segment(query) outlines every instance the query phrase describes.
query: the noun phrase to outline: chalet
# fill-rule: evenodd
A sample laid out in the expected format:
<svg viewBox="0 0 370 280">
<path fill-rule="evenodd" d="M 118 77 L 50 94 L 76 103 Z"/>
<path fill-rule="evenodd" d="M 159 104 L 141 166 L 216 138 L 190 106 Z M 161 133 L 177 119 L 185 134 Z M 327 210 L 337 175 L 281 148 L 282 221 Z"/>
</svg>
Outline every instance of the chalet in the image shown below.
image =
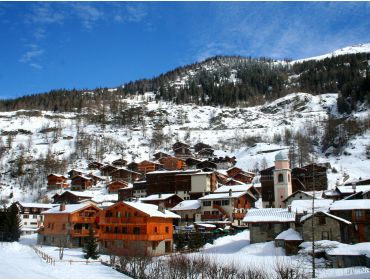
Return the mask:
<svg viewBox="0 0 370 280">
<path fill-rule="evenodd" d="M 145 174 L 149 172 L 155 171 L 158 170 L 163 169 L 163 165 L 159 163 L 151 161 L 145 160 L 138 164 L 138 171 Z"/>
<path fill-rule="evenodd" d="M 133 184 L 133 192 L 132 190 L 133 197 L 138 198 L 142 198 L 147 196 L 147 192 L 146 190 L 147 186 L 147 182 L 145 181 L 135 181 Z"/>
<path fill-rule="evenodd" d="M 175 194 L 163 194 L 159 193 L 161 194 L 154 194 L 140 199 L 141 202 L 152 204 L 159 206 L 160 204 L 166 209 L 172 208 L 173 207 L 182 201 L 184 200 L 177 195 Z"/>
<path fill-rule="evenodd" d="M 190 146 L 184 143 L 180 142 L 176 142 L 172 147 L 173 151 L 177 150 L 176 149 L 184 147 L 185 148 L 190 148 Z"/>
<path fill-rule="evenodd" d="M 127 161 L 123 159 L 116 159 L 118 160 L 114 160 L 112 163 L 113 166 L 118 166 L 122 167 L 127 165 Z"/>
<path fill-rule="evenodd" d="M 201 204 L 199 200 L 184 200 L 172 208 L 171 211 L 177 214 L 181 217 L 177 224 L 180 226 L 187 226 L 192 224 L 195 222 L 200 221 L 201 213 Z"/>
<path fill-rule="evenodd" d="M 228 176 L 232 178 L 236 175 L 244 171 L 242 169 L 235 166 L 233 167 L 229 168 L 226 172 Z"/>
<path fill-rule="evenodd" d="M 101 168 L 101 167 L 105 165 L 101 163 L 94 161 L 96 162 L 92 162 L 88 164 L 88 169 L 97 169 L 97 170 Z"/>
<path fill-rule="evenodd" d="M 65 204 L 76 204 L 81 203 L 79 202 L 86 199 L 90 199 L 93 197 L 83 192 L 70 191 L 68 190 L 60 194 L 56 194 L 52 197 L 53 199 L 53 203 L 58 204 L 64 203 Z"/>
<path fill-rule="evenodd" d="M 91 226 L 98 238 L 98 231 L 99 213 L 101 209 L 91 204 L 63 204 L 63 203 L 58 206 L 43 212 L 44 218 L 44 226 L 38 231 L 38 244 L 56 246 L 75 247 L 79 247 L 83 246 L 85 241 L 89 234 L 89 229 Z"/>
<path fill-rule="evenodd" d="M 285 254 L 289 256 L 290 255 L 296 255 L 298 252 L 299 245 L 303 242 L 303 240 L 300 234 L 295 230 L 291 228 L 288 229 L 280 233 L 275 239 L 275 247 L 281 247 L 285 249 Z"/>
<path fill-rule="evenodd" d="M 47 188 L 48 190 L 63 189 L 69 187 L 68 182 L 67 184 L 67 179 L 65 176 L 57 174 L 49 174 L 47 177 L 48 182 L 47 184 Z"/>
<path fill-rule="evenodd" d="M 203 142 L 200 142 L 195 145 L 194 146 L 194 151 L 197 152 L 198 152 L 204 149 L 212 149 L 212 147 L 210 145 L 202 143 Z"/>
<path fill-rule="evenodd" d="M 347 185 L 343 186 L 336 186 L 334 190 L 332 195 L 334 199 L 338 200 L 345 199 L 355 199 L 357 196 L 359 199 L 369 197 L 370 185 L 358 185 L 354 184 L 350 186 Z M 327 192 L 325 195 L 328 196 Z"/>
<path fill-rule="evenodd" d="M 104 166 L 100 168 L 101 174 L 104 176 L 111 176 L 112 173 L 115 172 L 118 168 L 114 166 L 110 165 L 104 165 Z"/>
<path fill-rule="evenodd" d="M 158 256 L 172 252 L 173 242 L 173 219 L 177 219 L 181 217 L 173 213 L 155 205 L 138 202 L 123 202 L 121 201 L 107 208 L 101 212 L 100 219 L 100 249 L 102 253 L 118 255 L 135 255 Z"/>
<path fill-rule="evenodd" d="M 16 206 L 17 206 L 21 224 L 22 225 L 21 230 L 22 234 L 31 234 L 36 232 L 43 224 L 43 216 L 41 213 L 54 207 L 59 206 L 56 204 L 51 204 L 33 203 L 19 202 L 15 202 Z"/>
<path fill-rule="evenodd" d="M 163 193 L 174 193 L 178 195 L 183 199 L 191 199 L 189 194 L 191 190 L 191 175 L 200 171 L 198 170 L 188 170 L 186 171 L 158 171 L 150 172 L 146 174 L 146 191 L 147 195 Z M 134 189 L 135 191 L 135 184 Z"/>
<path fill-rule="evenodd" d="M 105 179 L 99 176 L 95 175 L 91 173 L 86 175 L 85 176 L 85 177 L 90 178 L 92 181 L 93 185 L 95 185 L 99 182 L 105 181 Z"/>
<path fill-rule="evenodd" d="M 76 176 L 80 175 L 84 175 L 85 173 L 85 172 L 75 169 L 70 170 L 67 174 L 68 174 L 70 179 L 71 179 Z"/>
<path fill-rule="evenodd" d="M 241 185 L 226 186 L 228 185 L 218 187 L 215 191 L 214 189 L 214 193 L 227 193 L 231 190 L 233 192 L 246 192 L 250 194 L 251 196 L 257 198 L 255 199 L 259 199 L 260 198 L 260 194 L 254 186 L 253 184 L 239 184 Z"/>
<path fill-rule="evenodd" d="M 74 191 L 81 191 L 86 190 L 91 188 L 93 184 L 93 180 L 90 178 L 80 175 L 73 177 L 71 181 L 71 190 Z"/>
<path fill-rule="evenodd" d="M 172 171 L 173 170 L 183 170 L 186 168 L 186 164 L 184 160 L 174 157 L 168 156 L 170 157 L 163 157 L 159 159 L 159 162 L 163 165 L 164 169 Z"/>
<path fill-rule="evenodd" d="M 223 157 L 218 157 L 210 158 L 209 161 L 211 161 L 217 164 L 217 169 L 228 169 L 232 167 L 236 164 L 236 160 L 235 156 L 231 157 L 227 156 Z"/>
<path fill-rule="evenodd" d="M 133 186 L 129 187 L 127 187 L 118 189 L 118 201 L 128 201 L 133 199 L 134 198 L 133 191 Z"/>
<path fill-rule="evenodd" d="M 370 178 L 358 178 L 360 179 L 349 180 L 351 181 L 346 181 L 344 185 L 346 186 L 350 186 L 355 185 L 355 186 L 370 185 Z"/>
<path fill-rule="evenodd" d="M 244 217 L 246 212 L 251 208 L 254 207 L 257 200 L 254 196 L 247 192 L 232 192 L 231 190 L 227 193 L 217 193 L 209 194 L 198 199 L 202 202 L 201 203 L 202 221 L 217 221 L 228 220 L 239 226 Z"/>
<path fill-rule="evenodd" d="M 224 185 L 231 179 L 228 176 L 218 171 L 214 171 L 214 172 L 216 175 L 217 182 L 222 185 Z"/>
<path fill-rule="evenodd" d="M 199 172 L 197 173 L 191 174 L 191 189 L 189 193 L 190 199 L 197 199 L 216 190 L 217 188 L 217 181 L 216 174 L 213 172 Z"/>
<path fill-rule="evenodd" d="M 214 154 L 214 150 L 209 148 L 205 148 L 201 150 L 197 153 L 197 157 L 201 158 L 205 158 L 212 157 Z"/>
<path fill-rule="evenodd" d="M 122 168 L 120 168 L 111 173 L 112 179 L 113 181 L 122 180 L 127 182 L 131 182 L 139 180 L 141 178 L 142 174 L 128 169 Z"/>
<path fill-rule="evenodd" d="M 216 170 L 217 168 L 217 164 L 213 162 L 206 160 L 201 162 L 197 164 L 196 163 L 196 168 L 199 169 L 210 168 L 208 169 Z"/>
<path fill-rule="evenodd" d="M 261 209 L 250 209 L 244 217 L 243 222 L 249 226 L 250 232 L 250 243 L 255 243 L 272 241 L 282 232 L 290 228 L 294 228 L 294 225 L 296 220 L 295 213 L 289 209 L 277 208 L 263 208 Z"/>
<path fill-rule="evenodd" d="M 370 242 L 370 199 L 355 199 L 351 200 L 345 200 L 335 201 L 330 207 L 330 213 L 341 218 L 352 222 L 352 227 L 350 231 L 348 240 L 350 244 L 351 243 Z"/>
<path fill-rule="evenodd" d="M 301 229 L 302 235 L 305 241 L 312 241 L 312 219 L 314 219 L 313 223 L 314 225 L 314 240 L 329 240 L 341 242 L 348 243 L 351 226 L 351 222 L 347 220 L 334 215 L 324 211 L 319 211 L 312 214 L 312 213 L 302 217 L 300 220 L 302 227 Z"/>
<path fill-rule="evenodd" d="M 191 157 L 192 155 L 191 150 L 189 148 L 185 147 L 180 147 L 174 150 L 174 152 L 176 157 L 183 158 Z"/>
<path fill-rule="evenodd" d="M 153 157 L 154 160 L 159 160 L 159 159 L 168 157 L 172 157 L 170 154 L 162 152 L 158 152 L 154 154 Z"/>
<path fill-rule="evenodd" d="M 239 181 L 243 183 L 246 183 L 247 184 L 252 182 L 254 177 L 254 174 L 252 173 L 246 172 L 243 172 L 236 174 L 232 179 Z"/>
<path fill-rule="evenodd" d="M 330 262 L 334 268 L 342 268 L 359 266 L 360 267 L 370 267 L 370 245 L 367 241 L 363 243 L 351 244 L 352 245 L 346 244 L 336 243 L 335 246 L 326 246 L 328 247 L 325 251 L 326 257 Z M 366 278 L 365 274 L 361 274 L 364 276 L 359 278 Z"/>
<path fill-rule="evenodd" d="M 195 169 L 197 164 L 202 162 L 201 161 L 201 160 L 196 159 L 192 157 L 187 157 L 185 161 L 187 168 L 191 169 Z"/>
<path fill-rule="evenodd" d="M 293 200 L 312 200 L 313 198 L 313 192 L 306 192 L 301 190 L 297 190 L 299 191 L 296 191 L 286 198 L 283 201 L 285 205 L 286 206 L 291 205 Z M 315 199 L 321 199 L 323 191 L 319 192 L 321 191 L 317 192 L 315 192 Z"/>
<path fill-rule="evenodd" d="M 137 172 L 138 170 L 138 164 L 134 162 L 132 162 L 127 165 L 127 169 L 133 171 Z"/>
<path fill-rule="evenodd" d="M 118 193 L 118 191 L 119 189 L 128 187 L 128 183 L 124 181 L 120 180 L 116 181 L 113 181 L 111 182 L 107 185 L 108 193 Z"/>
</svg>

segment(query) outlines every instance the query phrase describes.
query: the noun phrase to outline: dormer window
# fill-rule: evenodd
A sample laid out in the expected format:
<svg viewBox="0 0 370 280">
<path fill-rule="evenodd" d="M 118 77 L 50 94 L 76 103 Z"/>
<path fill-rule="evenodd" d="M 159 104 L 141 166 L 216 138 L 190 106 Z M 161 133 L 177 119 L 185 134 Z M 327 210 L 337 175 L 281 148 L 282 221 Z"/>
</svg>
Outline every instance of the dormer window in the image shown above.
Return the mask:
<svg viewBox="0 0 370 280">
<path fill-rule="evenodd" d="M 284 182 L 284 178 L 283 174 L 279 174 L 278 177 L 278 182 Z"/>
</svg>

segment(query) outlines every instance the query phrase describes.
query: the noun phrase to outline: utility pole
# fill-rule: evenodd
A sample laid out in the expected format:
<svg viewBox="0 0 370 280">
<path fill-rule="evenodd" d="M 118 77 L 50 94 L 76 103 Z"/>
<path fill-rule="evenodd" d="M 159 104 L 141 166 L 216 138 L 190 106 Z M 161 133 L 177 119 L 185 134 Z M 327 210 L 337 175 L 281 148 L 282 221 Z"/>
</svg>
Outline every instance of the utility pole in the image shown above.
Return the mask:
<svg viewBox="0 0 370 280">
<path fill-rule="evenodd" d="M 313 187 L 312 206 L 312 217 L 311 221 L 312 245 L 312 278 L 315 278 L 315 242 L 314 227 L 315 201 L 315 178 L 314 167 L 314 163 L 312 163 L 312 169 Z"/>
</svg>

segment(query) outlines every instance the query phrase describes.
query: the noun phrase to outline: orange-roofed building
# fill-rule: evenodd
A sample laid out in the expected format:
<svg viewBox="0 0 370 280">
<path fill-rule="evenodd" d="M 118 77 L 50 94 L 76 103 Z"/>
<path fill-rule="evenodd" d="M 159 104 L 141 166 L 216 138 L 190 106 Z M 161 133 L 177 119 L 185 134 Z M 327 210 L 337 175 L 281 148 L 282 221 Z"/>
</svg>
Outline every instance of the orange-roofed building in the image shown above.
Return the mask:
<svg viewBox="0 0 370 280">
<path fill-rule="evenodd" d="M 39 230 L 38 239 L 38 244 L 57 246 L 74 247 L 80 247 L 84 245 L 84 241 L 89 234 L 89 228 L 92 227 L 97 237 L 98 237 L 99 219 L 99 212 L 102 210 L 93 204 L 61 204 L 61 205 L 41 213 L 44 215 L 44 227 Z"/>
<path fill-rule="evenodd" d="M 111 253 L 117 255 L 144 255 L 157 256 L 172 252 L 173 242 L 173 219 L 179 219 L 179 216 L 167 210 L 160 206 L 138 202 L 130 202 L 120 201 L 105 209 L 100 214 L 100 249 L 102 253 Z"/>
</svg>

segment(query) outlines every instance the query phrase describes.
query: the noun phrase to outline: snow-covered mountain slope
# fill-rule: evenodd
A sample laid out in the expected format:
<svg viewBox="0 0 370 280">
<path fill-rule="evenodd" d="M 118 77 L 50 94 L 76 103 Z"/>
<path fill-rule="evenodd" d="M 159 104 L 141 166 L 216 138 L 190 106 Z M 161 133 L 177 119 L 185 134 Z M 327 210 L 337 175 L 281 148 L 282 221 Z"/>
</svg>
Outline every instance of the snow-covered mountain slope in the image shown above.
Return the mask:
<svg viewBox="0 0 370 280">
<path fill-rule="evenodd" d="M 314 60 L 322 60 L 326 58 L 334 57 L 336 56 L 349 54 L 364 53 L 369 53 L 370 51 L 370 43 L 366 43 L 368 44 L 360 44 L 352 46 L 342 48 L 334 51 L 330 53 L 314 57 L 307 58 L 291 61 L 292 64 L 296 63 L 300 63 L 305 61 Z"/>
<path fill-rule="evenodd" d="M 337 94 L 326 94 L 314 96 L 306 93 L 294 93 L 261 106 L 245 108 L 235 108 L 188 105 L 176 105 L 172 103 L 149 101 L 153 99 L 151 92 L 124 100 L 129 108 L 142 110 L 145 118 L 129 125 L 113 125 L 113 116 L 106 116 L 108 124 L 102 125 L 89 123 L 77 113 L 64 114 L 51 112 L 19 111 L 0 114 L 1 139 L 0 143 L 1 157 L 0 199 L 15 200 L 35 201 L 45 195 L 46 187 L 45 158 L 53 157 L 66 163 L 65 170 L 76 168 L 87 171 L 88 162 L 95 160 L 108 163 L 122 156 L 129 161 L 151 159 L 153 154 L 159 150 L 171 152 L 171 146 L 177 139 L 193 145 L 201 141 L 212 145 L 216 150 L 216 155 L 236 155 L 237 165 L 246 170 L 267 167 L 273 165 L 275 155 L 280 150 L 289 148 L 283 140 L 287 129 L 293 134 L 298 131 L 302 134 L 310 134 L 315 128 L 319 142 L 323 134 L 323 124 L 330 114 L 337 117 Z M 318 162 L 329 162 L 339 172 L 329 174 L 329 187 L 333 186 L 347 174 L 353 179 L 368 177 L 370 166 L 370 159 L 366 159 L 366 146 L 370 144 L 370 131 L 351 140 L 345 149 L 346 155 L 326 157 L 319 148 L 315 147 Z M 353 116 L 360 119 L 369 117 L 370 110 L 365 110 Z M 163 142 L 158 144 L 158 126 L 163 130 Z M 13 173 L 19 169 L 22 162 L 22 176 Z M 97 192 L 104 194 L 105 190 L 97 188 Z"/>
</svg>

